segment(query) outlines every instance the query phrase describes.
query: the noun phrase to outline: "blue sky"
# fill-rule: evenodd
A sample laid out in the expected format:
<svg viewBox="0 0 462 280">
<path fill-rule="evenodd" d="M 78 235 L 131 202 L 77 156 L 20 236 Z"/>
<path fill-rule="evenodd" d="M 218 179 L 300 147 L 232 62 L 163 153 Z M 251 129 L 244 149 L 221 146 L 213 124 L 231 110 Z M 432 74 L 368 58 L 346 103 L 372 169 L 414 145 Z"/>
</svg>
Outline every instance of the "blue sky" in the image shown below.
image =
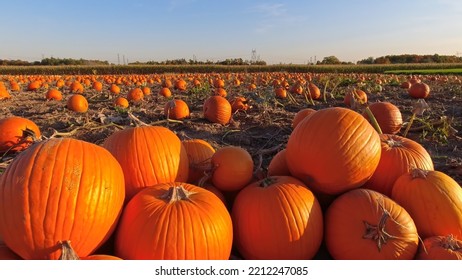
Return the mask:
<svg viewBox="0 0 462 280">
<path fill-rule="evenodd" d="M 231 58 L 250 59 L 254 48 L 259 58 L 270 64 L 281 63 L 304 63 L 335 54 L 340 60 L 354 62 L 371 56 L 377 57 L 389 54 L 431 54 L 462 55 L 462 0 L 334 0 L 302 1 L 186 0 L 149 1 L 145 0 L 73 0 L 0 0 L 0 59 L 21 59 L 29 61 L 40 60 L 44 57 L 98 59 L 116 63 L 125 59 L 130 62 L 151 60 L 160 61 L 179 58 L 216 61 Z"/>
</svg>

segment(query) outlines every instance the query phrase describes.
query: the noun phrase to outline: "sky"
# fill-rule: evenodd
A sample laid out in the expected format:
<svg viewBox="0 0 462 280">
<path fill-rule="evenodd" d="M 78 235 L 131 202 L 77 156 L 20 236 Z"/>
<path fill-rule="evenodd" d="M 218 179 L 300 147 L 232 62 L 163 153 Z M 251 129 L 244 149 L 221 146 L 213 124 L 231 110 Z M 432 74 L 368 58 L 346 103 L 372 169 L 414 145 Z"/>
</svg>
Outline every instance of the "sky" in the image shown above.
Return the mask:
<svg viewBox="0 0 462 280">
<path fill-rule="evenodd" d="M 0 0 L 0 59 L 19 59 L 33 62 L 46 57 L 105 60 L 111 63 L 158 61 L 177 59 L 196 59 L 200 61 L 217 61 L 236 58 L 251 60 L 253 55 L 269 64 L 289 63 L 304 64 L 334 55 L 342 61 L 353 62 L 370 57 L 405 54 L 419 54 L 462 55 L 462 1 L 458 0 L 290 0 L 255 0 L 157 0 L 60 0 Z"/>
</svg>

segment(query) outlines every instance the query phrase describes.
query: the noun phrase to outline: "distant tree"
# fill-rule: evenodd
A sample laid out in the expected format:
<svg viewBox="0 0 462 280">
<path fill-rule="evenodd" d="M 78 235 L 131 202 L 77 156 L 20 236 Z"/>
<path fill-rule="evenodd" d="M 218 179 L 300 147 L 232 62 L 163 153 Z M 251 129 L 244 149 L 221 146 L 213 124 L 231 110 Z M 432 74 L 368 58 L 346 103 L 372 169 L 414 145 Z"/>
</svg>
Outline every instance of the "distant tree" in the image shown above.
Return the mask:
<svg viewBox="0 0 462 280">
<path fill-rule="evenodd" d="M 317 64 L 341 64 L 341 61 L 335 56 L 327 56 L 329 57 L 324 57 L 322 61 L 319 63 Z"/>
<path fill-rule="evenodd" d="M 372 57 L 368 57 L 368 58 L 358 61 L 357 64 L 374 64 L 374 58 Z"/>
</svg>

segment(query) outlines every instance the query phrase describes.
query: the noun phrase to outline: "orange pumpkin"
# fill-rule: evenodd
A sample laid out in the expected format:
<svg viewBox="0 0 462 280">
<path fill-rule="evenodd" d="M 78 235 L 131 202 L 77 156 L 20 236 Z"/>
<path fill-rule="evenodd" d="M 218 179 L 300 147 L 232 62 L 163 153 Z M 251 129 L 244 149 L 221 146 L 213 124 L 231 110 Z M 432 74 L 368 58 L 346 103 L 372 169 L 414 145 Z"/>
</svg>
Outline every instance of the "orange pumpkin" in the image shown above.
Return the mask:
<svg viewBox="0 0 462 280">
<path fill-rule="evenodd" d="M 87 100 L 83 95 L 79 94 L 74 94 L 70 95 L 67 101 L 67 108 L 72 111 L 82 113 L 84 113 L 88 111 L 89 105 Z"/>
<path fill-rule="evenodd" d="M 401 136 L 388 134 L 380 134 L 381 146 L 381 155 L 379 163 L 372 177 L 365 183 L 364 187 L 377 191 L 390 197 L 395 181 L 402 175 L 410 171 L 412 167 L 421 168 L 427 170 L 433 170 L 434 167 L 432 159 L 428 152 L 422 145 L 415 141 Z"/>
<path fill-rule="evenodd" d="M 179 138 L 174 132 L 167 128 L 159 126 L 142 126 L 140 127 L 134 127 L 115 132 L 104 141 L 103 146 L 111 152 L 119 162 L 124 172 L 125 177 L 126 195 L 127 201 L 137 193 L 142 188 L 160 183 L 178 181 L 180 182 L 188 180 L 189 163 L 186 151 Z"/>
<path fill-rule="evenodd" d="M 174 84 L 174 89 L 180 90 L 181 91 L 185 91 L 187 87 L 187 83 L 184 79 L 180 78 L 181 79 L 177 79 Z"/>
<path fill-rule="evenodd" d="M 243 148 L 235 146 L 225 146 L 216 150 L 211 159 L 212 169 L 212 184 L 221 191 L 236 191 L 241 189 L 247 185 L 251 181 L 253 173 L 254 164 L 251 155 Z"/>
<path fill-rule="evenodd" d="M 190 112 L 189 107 L 186 102 L 180 99 L 172 99 L 165 104 L 164 109 L 164 116 L 170 119 L 176 120 L 180 120 L 191 117 L 190 116 Z"/>
<path fill-rule="evenodd" d="M 291 174 L 302 181 L 316 192 L 328 194 L 338 194 L 361 186 L 372 176 L 379 163 L 381 151 L 380 136 L 362 115 L 350 109 L 338 107 L 332 107 L 319 110 L 301 121 L 292 132 L 287 143 L 286 160 Z"/>
<path fill-rule="evenodd" d="M 292 128 L 294 128 L 306 117 L 310 115 L 315 112 L 316 112 L 316 110 L 311 108 L 306 108 L 299 110 L 295 115 L 292 121 Z"/>
<path fill-rule="evenodd" d="M 120 96 L 118 97 L 114 100 L 114 106 L 122 108 L 128 108 L 129 106 L 129 101 L 125 98 Z"/>
<path fill-rule="evenodd" d="M 424 99 L 428 97 L 430 93 L 430 88 L 428 84 L 421 82 L 417 82 L 413 84 L 412 84 L 410 88 L 408 90 L 409 95 L 414 98 L 422 98 Z"/>
<path fill-rule="evenodd" d="M 219 96 L 211 96 L 205 100 L 203 107 L 203 114 L 204 118 L 213 123 L 218 123 L 223 125 L 228 124 L 231 119 L 232 107 L 229 101 L 223 97 Z"/>
<path fill-rule="evenodd" d="M 430 171 L 419 169 L 414 169 L 402 175 L 395 181 L 391 194 L 391 198 L 404 207 L 411 215 L 414 220 L 421 238 L 426 238 L 434 236 L 445 236 L 451 234 L 457 239 L 462 239 L 462 188 L 454 179 L 442 172 L 438 171 Z"/>
<path fill-rule="evenodd" d="M 369 105 L 370 110 L 374 116 L 381 129 L 382 133 L 387 134 L 397 134 L 401 129 L 403 122 L 402 115 L 399 108 L 393 104 L 389 102 L 377 102 Z M 371 122 L 371 121 L 367 113 L 363 113 L 363 115 L 367 120 Z"/>
<path fill-rule="evenodd" d="M 115 244 L 115 255 L 124 259 L 165 260 L 228 260 L 230 255 L 233 239 L 233 229 L 230 214 L 221 200 L 213 193 L 205 189 L 190 184 L 177 182 L 169 182 L 155 185 L 144 189 L 134 196 L 126 206 L 117 230 Z"/>
<path fill-rule="evenodd" d="M 247 100 L 245 97 L 239 96 L 237 97 L 235 97 L 231 103 L 232 111 L 232 113 L 234 113 L 239 110 L 245 111 L 249 109 L 249 105 Z"/>
<path fill-rule="evenodd" d="M 325 214 L 325 234 L 324 239 L 328 250 L 333 259 L 350 260 L 410 260 L 414 258 L 418 248 L 419 238 L 416 227 L 410 214 L 397 203 L 386 196 L 374 191 L 362 188 L 349 191 L 336 198 L 328 208 Z"/>
<path fill-rule="evenodd" d="M 98 81 L 94 81 L 92 85 L 92 87 L 95 91 L 100 92 L 103 90 L 103 85 L 102 83 Z"/>
<path fill-rule="evenodd" d="M 39 89 L 40 89 L 41 85 L 41 82 L 37 80 L 33 81 L 32 81 L 28 84 L 27 89 L 29 91 L 35 91 Z"/>
<path fill-rule="evenodd" d="M 136 103 L 140 102 L 144 99 L 144 95 L 142 89 L 138 87 L 137 87 L 130 90 L 129 91 L 127 95 L 127 99 L 129 102 L 133 102 Z"/>
<path fill-rule="evenodd" d="M 309 82 L 307 87 L 309 94 L 310 95 L 312 99 L 317 100 L 321 97 L 321 93 L 319 88 L 314 83 L 310 82 Z"/>
<path fill-rule="evenodd" d="M 57 89 L 49 89 L 46 94 L 45 97 L 47 100 L 55 100 L 59 101 L 63 99 L 62 92 Z"/>
<path fill-rule="evenodd" d="M 159 95 L 161 95 L 168 98 L 169 97 L 172 95 L 171 90 L 167 87 L 162 87 L 159 91 Z"/>
<path fill-rule="evenodd" d="M 287 97 L 287 92 L 286 88 L 282 87 L 283 86 L 279 86 L 274 89 L 275 95 L 277 98 L 284 99 Z"/>
<path fill-rule="evenodd" d="M 38 143 L 19 154 L 0 177 L 0 231 L 5 244 L 24 259 L 58 259 L 61 253 L 60 242 L 65 241 L 70 241 L 78 256 L 88 256 L 110 237 L 116 226 L 122 208 L 125 195 L 123 172 L 118 162 L 108 151 L 97 145 L 80 140 L 69 138 L 53 138 Z M 16 181 L 12 178 L 24 178 Z"/>
<path fill-rule="evenodd" d="M 70 91 L 73 93 L 83 93 L 84 89 L 83 85 L 80 82 L 76 80 L 77 81 L 73 81 L 70 86 Z"/>
<path fill-rule="evenodd" d="M 22 151 L 28 147 L 41 137 L 41 132 L 39 128 L 35 122 L 29 119 L 21 117 L 11 116 L 12 117 L 7 117 L 0 120 L 0 155 L 8 151 L 15 152 Z"/>
<path fill-rule="evenodd" d="M 363 104 L 367 103 L 368 99 L 367 93 L 362 90 L 358 89 L 353 89 L 353 90 L 346 93 L 344 97 L 344 104 L 348 107 L 352 107 L 354 102 L 361 104 Z"/>
<path fill-rule="evenodd" d="M 120 87 L 116 84 L 111 84 L 110 89 L 109 89 L 111 93 L 115 94 L 119 94 L 120 92 Z"/>
<path fill-rule="evenodd" d="M 192 139 L 188 140 L 183 140 L 182 143 L 185 149 L 188 156 L 189 162 L 189 176 L 187 181 L 188 183 L 197 184 L 201 178 L 205 176 L 205 172 L 210 171 L 211 169 L 211 158 L 215 152 L 215 150 L 207 141 L 200 139 Z"/>
<path fill-rule="evenodd" d="M 282 149 L 284 150 L 279 151 L 271 160 L 268 166 L 267 175 L 270 176 L 291 176 L 290 172 L 287 165 L 286 158 L 286 149 Z"/>
<path fill-rule="evenodd" d="M 445 236 L 437 236 L 429 237 L 424 239 L 416 255 L 416 260 L 462 260 L 462 240 L 456 239 L 451 235 Z"/>
<path fill-rule="evenodd" d="M 323 237 L 323 215 L 319 204 L 315 196 L 301 181 L 289 176 L 272 176 L 248 185 L 237 194 L 232 209 L 232 217 L 235 235 L 235 243 L 237 249 L 245 259 L 275 259 L 279 260 L 286 259 L 301 259 L 305 260 L 313 258 L 320 247 Z"/>
</svg>

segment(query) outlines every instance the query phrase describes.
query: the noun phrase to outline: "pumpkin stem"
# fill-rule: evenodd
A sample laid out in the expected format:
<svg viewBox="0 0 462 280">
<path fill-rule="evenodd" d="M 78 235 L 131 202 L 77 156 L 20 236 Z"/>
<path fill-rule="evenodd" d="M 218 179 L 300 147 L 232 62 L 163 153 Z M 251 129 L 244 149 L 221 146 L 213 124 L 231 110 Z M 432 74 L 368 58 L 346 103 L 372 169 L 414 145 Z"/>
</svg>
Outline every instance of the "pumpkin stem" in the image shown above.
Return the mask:
<svg viewBox="0 0 462 280">
<path fill-rule="evenodd" d="M 461 250 L 462 248 L 459 246 L 457 241 L 451 233 L 450 235 L 446 236 L 442 241 L 441 239 L 440 246 L 446 249 L 454 251 Z"/>
<path fill-rule="evenodd" d="M 167 193 L 166 193 L 160 198 L 167 200 L 168 200 L 169 203 L 173 203 L 182 200 L 189 200 L 189 196 L 193 194 L 194 193 L 190 192 L 183 188 L 184 187 L 180 185 L 178 186 L 170 187 Z"/>
<path fill-rule="evenodd" d="M 61 255 L 59 258 L 59 260 L 77 260 L 81 259 L 79 257 L 72 247 L 71 244 L 70 240 L 66 240 L 64 241 L 60 241 L 58 242 L 61 247 L 62 253 L 61 251 Z"/>
<path fill-rule="evenodd" d="M 423 179 L 426 178 L 429 172 L 428 170 L 424 170 L 419 168 L 412 168 L 410 172 L 413 179 L 419 178 Z"/>
<path fill-rule="evenodd" d="M 403 147 L 403 142 L 399 140 L 393 139 L 388 139 L 387 141 L 386 139 L 386 144 L 390 147 L 392 148 L 397 147 Z"/>
<path fill-rule="evenodd" d="M 373 225 L 367 222 L 368 221 L 363 221 L 366 228 L 365 232 L 363 236 L 364 239 L 370 239 L 377 242 L 377 246 L 379 251 L 380 252 L 382 248 L 382 245 L 386 244 L 389 239 L 393 239 L 398 237 L 393 236 L 386 232 L 385 228 L 386 222 L 390 216 L 389 212 L 385 210 L 384 211 L 384 212 L 378 223 L 378 225 Z"/>
<path fill-rule="evenodd" d="M 366 113 L 371 121 L 372 124 L 375 129 L 379 134 L 383 134 L 383 133 L 375 117 L 370 109 L 368 105 L 366 105 L 365 110 Z"/>
<path fill-rule="evenodd" d="M 259 187 L 265 188 L 270 186 L 271 185 L 272 185 L 277 182 L 277 178 L 270 176 L 271 177 L 267 177 L 261 180 L 259 184 Z"/>
</svg>

